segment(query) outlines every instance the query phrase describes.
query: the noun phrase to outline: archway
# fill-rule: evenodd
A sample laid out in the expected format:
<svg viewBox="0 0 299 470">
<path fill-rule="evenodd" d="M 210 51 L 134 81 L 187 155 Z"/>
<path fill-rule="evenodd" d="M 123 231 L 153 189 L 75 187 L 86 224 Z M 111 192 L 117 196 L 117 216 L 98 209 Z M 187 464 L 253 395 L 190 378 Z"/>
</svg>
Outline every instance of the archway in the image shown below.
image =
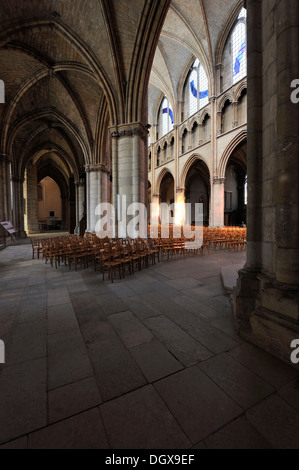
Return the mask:
<svg viewBox="0 0 299 470">
<path fill-rule="evenodd" d="M 210 194 L 210 173 L 206 163 L 199 159 L 196 159 L 189 169 L 186 176 L 185 183 L 185 202 L 191 204 L 191 213 L 187 211 L 186 218 L 186 224 L 191 225 L 195 223 L 195 203 L 203 203 L 203 221 L 204 225 L 209 225 Z"/>
<path fill-rule="evenodd" d="M 59 187 L 57 183 L 49 176 L 47 176 L 38 183 L 37 191 L 38 195 L 38 223 L 40 231 L 49 231 L 53 230 L 56 231 L 61 230 L 63 221 L 62 220 L 62 203 L 61 192 Z"/>
<path fill-rule="evenodd" d="M 225 173 L 225 184 L 224 224 L 227 226 L 246 225 L 247 185 L 247 139 L 237 146 L 233 151 L 228 160 Z"/>
<path fill-rule="evenodd" d="M 170 172 L 166 172 L 163 177 L 160 186 L 160 204 L 167 204 L 168 207 L 175 203 L 174 186 L 174 178 Z M 163 225 L 169 223 L 169 209 L 163 205 L 160 212 L 161 224 Z M 172 209 L 170 212 L 170 218 L 174 218 L 174 212 Z M 170 219 L 170 223 L 172 222 Z"/>
<path fill-rule="evenodd" d="M 25 229 L 28 234 L 42 231 L 61 230 L 73 233 L 76 226 L 76 193 L 74 181 L 74 175 L 71 167 L 68 162 L 58 152 L 48 149 L 36 153 L 27 163 L 24 169 L 24 180 L 23 189 L 25 205 L 24 218 Z"/>
</svg>

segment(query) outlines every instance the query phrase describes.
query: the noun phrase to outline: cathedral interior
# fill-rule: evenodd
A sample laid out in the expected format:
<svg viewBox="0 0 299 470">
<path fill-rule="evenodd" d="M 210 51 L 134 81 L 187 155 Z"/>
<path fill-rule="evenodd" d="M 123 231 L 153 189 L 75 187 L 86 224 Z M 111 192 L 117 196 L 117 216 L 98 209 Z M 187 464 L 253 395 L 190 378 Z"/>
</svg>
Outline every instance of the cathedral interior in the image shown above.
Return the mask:
<svg viewBox="0 0 299 470">
<path fill-rule="evenodd" d="M 0 449 L 74 448 L 121 449 L 274 449 L 299 447 L 299 388 L 298 384 L 299 342 L 299 104 L 292 99 L 292 82 L 299 78 L 299 3 L 290 0 L 0 0 L 0 223 L 0 331 Z M 160 227 L 172 228 L 181 217 L 186 227 L 195 227 L 197 203 L 202 206 L 203 244 L 193 255 L 169 236 L 168 242 L 128 241 L 126 228 L 132 221 L 131 204 L 157 208 Z M 111 204 L 117 216 L 109 247 L 119 248 L 119 257 L 104 258 L 106 247 L 96 240 L 100 203 Z M 185 202 L 191 210 L 182 216 L 178 210 Z M 15 231 L 7 231 L 9 221 Z"/>
</svg>

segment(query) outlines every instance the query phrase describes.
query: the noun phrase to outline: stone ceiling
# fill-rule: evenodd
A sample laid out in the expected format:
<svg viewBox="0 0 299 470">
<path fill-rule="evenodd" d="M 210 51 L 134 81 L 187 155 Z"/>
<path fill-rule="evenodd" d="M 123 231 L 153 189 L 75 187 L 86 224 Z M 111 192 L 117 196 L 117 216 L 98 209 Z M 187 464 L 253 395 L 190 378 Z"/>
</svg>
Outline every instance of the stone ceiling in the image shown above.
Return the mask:
<svg viewBox="0 0 299 470">
<path fill-rule="evenodd" d="M 161 98 L 165 94 L 172 104 L 180 99 L 180 91 L 185 77 L 193 61 L 198 58 L 204 66 L 209 77 L 213 78 L 216 62 L 217 48 L 225 29 L 232 17 L 236 18 L 236 12 L 240 9 L 244 2 L 237 0 L 230 0 L 225 2 L 221 0 L 172 0 L 169 10 L 164 23 L 154 60 L 152 72 L 150 77 L 149 96 L 149 117 L 151 124 L 154 124 Z"/>
<path fill-rule="evenodd" d="M 152 122 L 163 93 L 172 101 L 177 100 L 180 84 L 194 58 L 198 57 L 205 66 L 209 75 L 213 74 L 217 45 L 222 32 L 236 6 L 241 5 L 242 0 L 226 0 L 224 9 L 222 0 L 87 0 L 0 0 L 0 79 L 4 81 L 6 88 L 6 104 L 0 106 L 0 152 L 9 155 L 13 161 L 13 172 L 19 174 L 24 165 L 21 158 L 25 161 L 44 145 L 53 145 L 58 153 L 61 148 L 61 159 L 65 154 L 78 167 L 101 160 L 99 148 L 108 125 L 139 121 L 146 122 L 146 94 L 141 92 L 150 74 L 149 97 L 149 115 Z"/>
</svg>

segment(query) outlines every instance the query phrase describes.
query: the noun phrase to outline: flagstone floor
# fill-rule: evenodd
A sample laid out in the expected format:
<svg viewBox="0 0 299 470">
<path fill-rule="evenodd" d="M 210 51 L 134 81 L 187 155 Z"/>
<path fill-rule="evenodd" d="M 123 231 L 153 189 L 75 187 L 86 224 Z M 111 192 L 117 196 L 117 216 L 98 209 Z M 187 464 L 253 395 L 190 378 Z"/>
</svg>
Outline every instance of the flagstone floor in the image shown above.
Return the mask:
<svg viewBox="0 0 299 470">
<path fill-rule="evenodd" d="M 41 260 L 32 260 L 30 245 L 9 247 L 0 252 L 0 337 L 6 346 L 6 364 L 0 366 L 0 449 L 44 448 L 163 449 L 270 448 L 299 448 L 299 392 L 298 371 L 242 340 L 236 333 L 228 294 L 223 288 L 221 268 L 242 264 L 246 254 L 218 251 L 202 257 L 165 261 L 112 284 L 91 270 L 70 271 L 64 267 L 55 270 Z"/>
</svg>

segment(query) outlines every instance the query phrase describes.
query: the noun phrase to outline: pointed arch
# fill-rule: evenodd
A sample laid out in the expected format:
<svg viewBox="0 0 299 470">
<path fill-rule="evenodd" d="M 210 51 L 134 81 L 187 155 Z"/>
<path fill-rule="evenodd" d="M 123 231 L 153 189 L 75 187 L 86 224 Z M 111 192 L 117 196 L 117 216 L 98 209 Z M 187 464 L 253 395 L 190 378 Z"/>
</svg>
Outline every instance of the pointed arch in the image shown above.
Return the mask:
<svg viewBox="0 0 299 470">
<path fill-rule="evenodd" d="M 168 174 L 170 174 L 174 180 L 174 177 L 170 169 L 166 167 L 164 167 L 160 172 L 157 178 L 156 183 L 156 189 L 160 195 L 160 190 L 162 181 L 164 177 Z"/>
<path fill-rule="evenodd" d="M 197 154 L 193 154 L 187 161 L 184 166 L 181 172 L 180 179 L 180 187 L 186 188 L 186 181 L 188 173 L 191 168 L 195 163 L 199 162 L 203 162 L 206 166 L 209 172 L 209 174 L 211 174 L 210 167 L 209 169 L 209 164 L 206 159 L 201 156 Z"/>
<path fill-rule="evenodd" d="M 218 171 L 218 175 L 216 175 L 220 178 L 225 178 L 225 174 L 228 161 L 232 153 L 239 144 L 240 144 L 247 139 L 247 130 L 242 130 L 228 145 L 224 151 L 220 160 Z"/>
</svg>

